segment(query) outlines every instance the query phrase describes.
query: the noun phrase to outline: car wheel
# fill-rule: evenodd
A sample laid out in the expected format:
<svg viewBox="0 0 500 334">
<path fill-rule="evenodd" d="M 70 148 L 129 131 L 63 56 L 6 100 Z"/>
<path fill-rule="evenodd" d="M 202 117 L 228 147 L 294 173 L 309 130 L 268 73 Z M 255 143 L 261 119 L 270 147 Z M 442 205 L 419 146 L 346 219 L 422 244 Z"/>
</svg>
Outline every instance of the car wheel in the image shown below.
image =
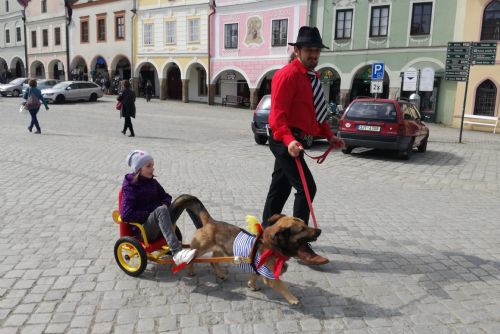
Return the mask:
<svg viewBox="0 0 500 334">
<path fill-rule="evenodd" d="M 302 144 L 304 148 L 308 149 L 309 148 L 313 145 L 313 141 L 314 139 L 312 135 L 306 135 L 302 140 Z"/>
<path fill-rule="evenodd" d="M 90 102 L 94 102 L 97 101 L 97 97 L 98 98 L 96 93 L 92 93 L 90 96 L 89 100 Z"/>
<path fill-rule="evenodd" d="M 266 144 L 267 140 L 267 136 L 259 135 L 255 134 L 254 137 L 255 142 L 260 145 L 262 145 Z"/>
<path fill-rule="evenodd" d="M 19 90 L 15 89 L 17 90 L 14 90 L 12 94 L 14 97 L 18 97 L 20 94 Z"/>
<path fill-rule="evenodd" d="M 1 95 L 2 97 L 6 97 L 4 96 L 8 95 L 2 92 Z"/>
<path fill-rule="evenodd" d="M 341 149 L 342 153 L 346 154 L 350 154 L 352 152 L 353 148 L 354 147 L 349 146 L 345 146 L 345 147 Z"/>
<path fill-rule="evenodd" d="M 426 152 L 427 144 L 428 140 L 428 136 L 426 136 L 421 142 L 419 146 L 417 147 L 418 151 L 418 152 L 422 153 Z"/>
<path fill-rule="evenodd" d="M 60 104 L 65 102 L 65 96 L 63 95 L 58 95 L 55 100 L 55 102 Z"/>
<path fill-rule="evenodd" d="M 409 160 L 413 151 L 414 139 L 415 138 L 411 138 L 405 150 L 401 151 L 398 152 L 398 156 L 402 159 L 407 160 Z"/>
</svg>

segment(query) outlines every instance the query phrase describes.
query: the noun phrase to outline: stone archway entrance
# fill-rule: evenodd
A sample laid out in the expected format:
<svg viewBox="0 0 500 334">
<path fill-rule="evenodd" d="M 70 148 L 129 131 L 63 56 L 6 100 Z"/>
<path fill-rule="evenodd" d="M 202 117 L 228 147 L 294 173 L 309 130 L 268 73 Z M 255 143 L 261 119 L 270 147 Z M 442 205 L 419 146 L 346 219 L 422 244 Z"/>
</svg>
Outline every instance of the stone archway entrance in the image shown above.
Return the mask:
<svg viewBox="0 0 500 334">
<path fill-rule="evenodd" d="M 340 104 L 340 92 L 341 78 L 337 71 L 332 68 L 328 67 L 319 70 L 320 76 L 320 80 L 322 84 L 325 95 L 325 98 L 328 103 L 332 103 L 332 102 L 336 105 Z"/>
<path fill-rule="evenodd" d="M 65 78 L 65 74 L 64 67 L 63 63 L 59 60 L 56 59 L 51 62 L 48 67 L 48 72 L 50 80 L 51 79 L 60 80 L 64 80 Z"/>
<path fill-rule="evenodd" d="M 44 65 L 39 61 L 35 61 L 31 64 L 30 69 L 30 77 L 40 79 L 44 79 L 46 76 Z"/>
<path fill-rule="evenodd" d="M 367 65 L 358 70 L 355 75 L 353 81 L 351 88 L 350 101 L 360 96 L 370 97 L 373 95 L 370 93 L 372 65 Z M 384 74 L 383 87 L 383 93 L 378 96 L 381 98 L 388 98 L 389 94 L 389 77 L 386 71 Z"/>
<path fill-rule="evenodd" d="M 174 100 L 182 100 L 182 83 L 180 69 L 176 64 L 172 64 L 167 70 L 167 98 Z"/>
<path fill-rule="evenodd" d="M 218 75 L 215 79 L 215 98 L 219 103 L 223 103 L 227 96 L 238 96 L 242 98 L 243 103 L 242 101 L 241 105 L 246 106 L 250 106 L 250 91 L 248 83 L 244 76 L 236 70 L 225 70 Z"/>
<path fill-rule="evenodd" d="M 19 58 L 17 57 L 13 59 L 11 63 L 11 69 L 10 71 L 13 77 L 14 78 L 25 77 L 26 75 L 25 67 L 23 61 Z"/>
<path fill-rule="evenodd" d="M 0 83 L 6 83 L 7 81 L 8 68 L 7 63 L 4 58 L 0 58 Z"/>
<path fill-rule="evenodd" d="M 72 70 L 71 71 L 71 76 L 72 80 L 87 81 L 89 80 L 89 76 L 88 69 L 87 65 L 85 61 L 82 57 L 75 57 L 72 62 L 71 65 Z"/>
<path fill-rule="evenodd" d="M 158 96 L 159 92 L 159 83 L 158 74 L 155 67 L 151 63 L 147 62 L 142 64 L 137 71 L 138 71 L 139 83 L 138 81 L 139 96 L 145 96 L 144 91 L 145 93 L 145 88 L 148 81 L 150 81 L 153 88 L 154 96 Z"/>
</svg>

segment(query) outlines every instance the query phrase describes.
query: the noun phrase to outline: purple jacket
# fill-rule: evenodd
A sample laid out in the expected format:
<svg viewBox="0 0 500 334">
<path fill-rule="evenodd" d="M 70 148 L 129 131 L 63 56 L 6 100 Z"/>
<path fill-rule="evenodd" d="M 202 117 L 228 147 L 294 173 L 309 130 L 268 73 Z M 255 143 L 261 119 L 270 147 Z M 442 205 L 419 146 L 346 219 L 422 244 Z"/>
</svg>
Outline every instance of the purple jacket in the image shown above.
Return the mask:
<svg viewBox="0 0 500 334">
<path fill-rule="evenodd" d="M 170 206 L 172 198 L 163 188 L 156 179 L 152 178 L 150 179 L 140 176 L 139 177 L 137 182 L 133 182 L 135 174 L 131 173 L 126 175 L 125 175 L 122 187 L 122 201 L 120 209 L 120 214 L 122 219 L 127 222 L 138 222 L 142 224 L 145 223 L 150 213 L 154 211 L 158 207 L 165 204 L 165 205 Z"/>
</svg>

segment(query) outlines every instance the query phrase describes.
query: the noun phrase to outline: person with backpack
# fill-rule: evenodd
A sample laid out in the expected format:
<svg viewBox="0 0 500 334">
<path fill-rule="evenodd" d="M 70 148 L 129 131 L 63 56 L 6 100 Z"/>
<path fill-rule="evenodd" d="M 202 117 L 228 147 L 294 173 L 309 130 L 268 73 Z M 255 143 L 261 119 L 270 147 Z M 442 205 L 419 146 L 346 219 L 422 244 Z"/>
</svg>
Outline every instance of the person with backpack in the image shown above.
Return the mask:
<svg viewBox="0 0 500 334">
<path fill-rule="evenodd" d="M 29 79 L 29 87 L 24 94 L 22 98 L 26 99 L 25 107 L 29 112 L 31 116 L 31 122 L 27 129 L 31 133 L 34 126 L 36 129 L 35 134 L 41 134 L 41 129 L 37 118 L 37 114 L 39 110 L 42 103 L 44 104 L 46 110 L 50 110 L 49 109 L 47 102 L 43 97 L 41 91 L 37 87 L 37 83 L 35 79 Z"/>
</svg>

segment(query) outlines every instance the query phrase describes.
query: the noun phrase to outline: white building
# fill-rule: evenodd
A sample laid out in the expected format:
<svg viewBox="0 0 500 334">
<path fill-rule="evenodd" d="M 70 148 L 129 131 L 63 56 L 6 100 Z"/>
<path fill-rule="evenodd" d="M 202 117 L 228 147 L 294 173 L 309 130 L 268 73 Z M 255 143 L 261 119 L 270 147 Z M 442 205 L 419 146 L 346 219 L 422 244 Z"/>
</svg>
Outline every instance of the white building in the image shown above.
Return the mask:
<svg viewBox="0 0 500 334">
<path fill-rule="evenodd" d="M 72 21 L 70 25 L 70 65 L 71 75 L 80 79 L 87 79 L 95 81 L 105 78 L 112 82 L 116 75 L 121 80 L 131 78 L 133 32 L 134 0 L 104 0 L 84 1 L 80 0 L 73 5 Z"/>
<path fill-rule="evenodd" d="M 26 8 L 26 25 L 27 39 L 28 61 L 28 71 L 30 77 L 57 79 L 63 80 L 67 77 L 68 57 L 66 43 L 66 9 L 64 0 L 31 0 Z"/>
<path fill-rule="evenodd" d="M 26 76 L 25 66 L 26 62 L 25 56 L 24 39 L 23 7 L 18 4 L 17 0 L 4 0 L 0 2 L 0 83 L 13 78 Z"/>
<path fill-rule="evenodd" d="M 163 99 L 204 102 L 208 102 L 208 16 L 210 12 L 209 0 L 194 0 L 174 1 L 160 0 L 156 1 L 138 0 L 137 21 L 137 42 L 135 46 L 136 64 L 134 68 L 134 74 L 140 86 L 150 80 L 155 90 L 155 95 Z"/>
</svg>

